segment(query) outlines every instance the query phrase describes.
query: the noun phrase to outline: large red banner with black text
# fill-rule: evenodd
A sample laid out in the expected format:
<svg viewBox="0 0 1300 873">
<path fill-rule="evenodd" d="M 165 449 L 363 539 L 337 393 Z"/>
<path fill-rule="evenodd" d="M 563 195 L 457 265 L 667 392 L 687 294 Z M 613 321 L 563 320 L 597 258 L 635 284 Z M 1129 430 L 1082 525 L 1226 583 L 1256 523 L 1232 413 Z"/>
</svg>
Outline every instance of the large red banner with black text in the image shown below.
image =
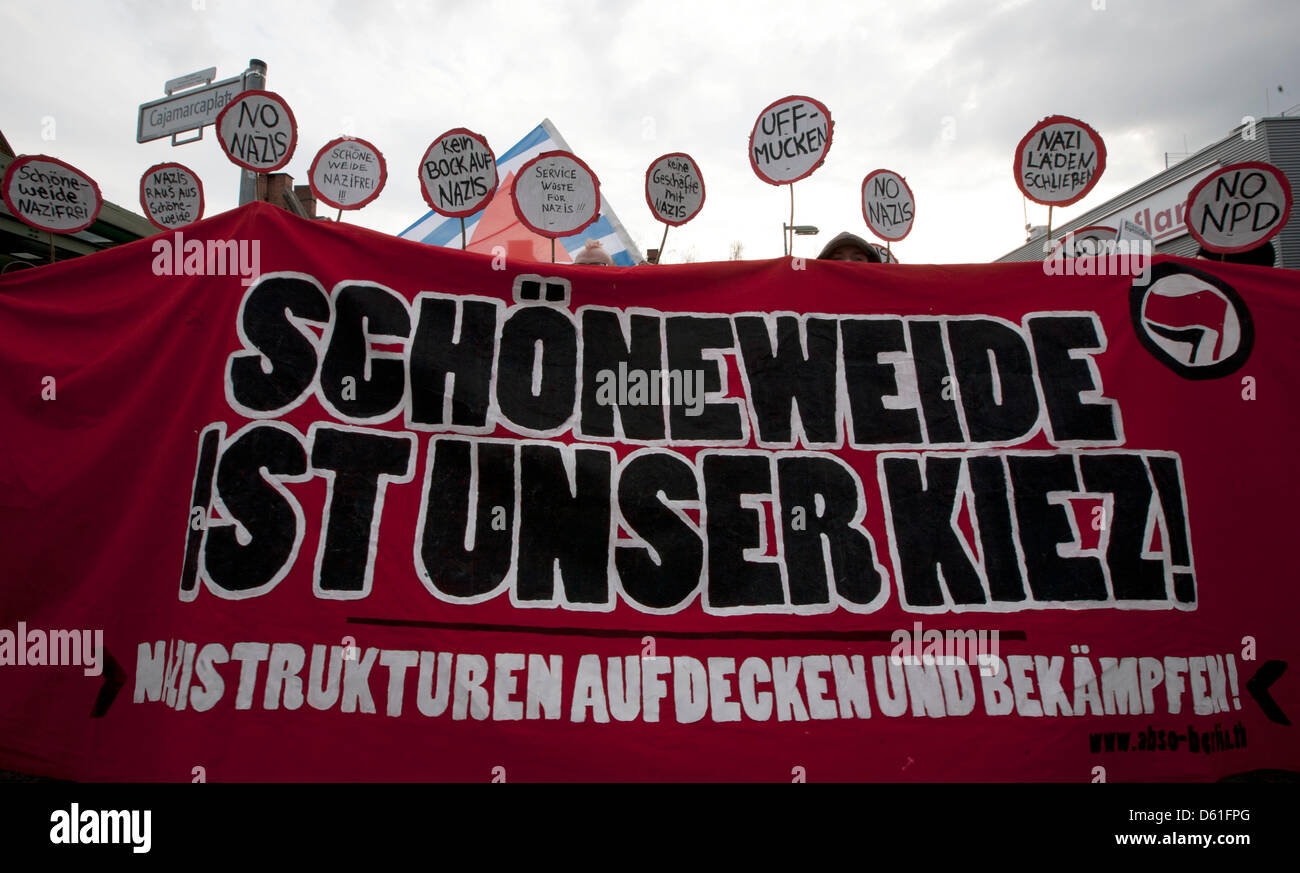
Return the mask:
<svg viewBox="0 0 1300 873">
<path fill-rule="evenodd" d="M 1140 255 L 967 266 L 880 265 L 796 259 L 615 268 L 540 263 L 433 248 L 256 204 L 93 256 L 0 277 L 0 768 L 82 780 L 421 780 L 1074 781 L 1209 780 L 1257 770 L 1298 770 L 1294 560 L 1300 281 L 1291 271 Z"/>
</svg>

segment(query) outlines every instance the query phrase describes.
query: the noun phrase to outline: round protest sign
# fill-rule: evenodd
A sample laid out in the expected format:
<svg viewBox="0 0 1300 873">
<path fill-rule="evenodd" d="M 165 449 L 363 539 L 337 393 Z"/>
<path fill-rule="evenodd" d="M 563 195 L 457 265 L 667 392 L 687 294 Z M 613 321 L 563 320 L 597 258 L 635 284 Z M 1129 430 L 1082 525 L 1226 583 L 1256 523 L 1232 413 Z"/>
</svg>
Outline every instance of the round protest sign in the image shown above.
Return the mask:
<svg viewBox="0 0 1300 873">
<path fill-rule="evenodd" d="M 292 112 L 286 101 L 276 93 L 263 90 L 250 90 L 242 92 L 225 106 L 216 119 L 216 130 L 222 148 L 232 162 L 247 169 L 264 173 L 277 170 L 287 165 L 295 150 L 297 141 L 297 124 Z"/>
<path fill-rule="evenodd" d="M 1106 152 L 1101 136 L 1083 121 L 1063 116 L 1051 116 L 1039 122 L 1021 139 L 1015 151 L 1014 170 L 1017 184 L 1027 198 L 1042 205 L 1065 206 L 1081 200 L 1098 182 L 1105 168 Z"/>
<path fill-rule="evenodd" d="M 879 237 L 890 242 L 898 242 L 905 238 L 912 228 L 915 209 L 914 197 L 904 178 L 893 171 L 880 169 L 872 172 L 865 177 L 862 186 L 862 211 L 869 228 Z"/>
<path fill-rule="evenodd" d="M 309 171 L 309 184 L 317 198 L 331 207 L 349 210 L 359 209 L 377 198 L 386 183 L 387 171 L 384 157 L 372 144 L 364 140 L 348 137 L 340 137 L 326 144 L 316 155 Z"/>
<path fill-rule="evenodd" d="M 587 165 L 573 154 L 563 151 L 549 151 L 540 154 L 523 165 L 514 181 L 513 202 L 515 212 L 525 226 L 542 236 L 556 238 L 574 235 L 597 220 L 600 210 L 599 180 Z"/>
<path fill-rule="evenodd" d="M 495 155 L 483 137 L 464 128 L 456 128 L 448 131 L 433 141 L 422 158 L 419 171 L 422 195 L 433 211 L 448 217 L 468 217 L 485 207 L 496 193 L 498 179 Z"/>
<path fill-rule="evenodd" d="M 140 181 L 140 203 L 146 218 L 157 227 L 163 230 L 175 229 L 197 221 L 201 218 L 204 210 L 204 195 L 201 181 L 196 173 L 183 165 L 169 162 L 155 165 L 146 170 Z"/>
<path fill-rule="evenodd" d="M 84 230 L 96 220 L 102 206 L 102 197 L 97 185 L 90 177 L 63 161 L 43 155 L 18 157 L 11 162 L 0 184 L 3 199 L 10 212 L 29 226 L 52 233 L 69 234 Z"/>
<path fill-rule="evenodd" d="M 829 111 L 822 103 L 809 97 L 791 96 L 774 102 L 760 113 L 749 138 L 749 158 L 754 172 L 767 183 L 774 185 L 792 183 L 808 176 L 823 163 L 830 147 L 833 127 Z"/>
<path fill-rule="evenodd" d="M 1106 253 L 1116 239 L 1116 229 L 1101 225 L 1093 225 L 1065 233 L 1053 243 L 1051 255 L 1069 258 L 1092 256 Z"/>
<path fill-rule="evenodd" d="M 702 208 L 705 198 L 705 187 L 699 167 L 692 158 L 683 153 L 671 153 L 658 158 L 650 165 L 646 175 L 646 200 L 652 211 L 660 221 L 673 226 L 680 226 L 692 219 Z"/>
<path fill-rule="evenodd" d="M 1190 192 L 1184 213 L 1187 230 L 1207 250 L 1224 254 L 1247 251 L 1264 244 L 1281 231 L 1288 222 L 1292 204 L 1292 192 L 1288 179 L 1276 166 L 1262 162 L 1243 162 L 1224 167 L 1204 179 Z"/>
</svg>

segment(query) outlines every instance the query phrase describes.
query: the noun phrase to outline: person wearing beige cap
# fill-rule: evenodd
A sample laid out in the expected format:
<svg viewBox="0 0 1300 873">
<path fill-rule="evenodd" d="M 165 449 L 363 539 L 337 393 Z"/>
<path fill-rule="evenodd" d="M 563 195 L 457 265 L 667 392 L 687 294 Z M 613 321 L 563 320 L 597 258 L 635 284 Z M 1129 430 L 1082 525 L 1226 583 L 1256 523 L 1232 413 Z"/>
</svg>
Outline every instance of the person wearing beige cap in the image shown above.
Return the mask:
<svg viewBox="0 0 1300 873">
<path fill-rule="evenodd" d="M 599 240 L 588 239 L 583 249 L 578 252 L 573 261 L 576 264 L 592 265 L 613 266 L 614 262 Z"/>
<path fill-rule="evenodd" d="M 821 260 L 836 260 L 881 263 L 882 259 L 878 251 L 871 245 L 861 238 L 849 232 L 843 232 L 829 241 L 817 258 Z"/>
</svg>

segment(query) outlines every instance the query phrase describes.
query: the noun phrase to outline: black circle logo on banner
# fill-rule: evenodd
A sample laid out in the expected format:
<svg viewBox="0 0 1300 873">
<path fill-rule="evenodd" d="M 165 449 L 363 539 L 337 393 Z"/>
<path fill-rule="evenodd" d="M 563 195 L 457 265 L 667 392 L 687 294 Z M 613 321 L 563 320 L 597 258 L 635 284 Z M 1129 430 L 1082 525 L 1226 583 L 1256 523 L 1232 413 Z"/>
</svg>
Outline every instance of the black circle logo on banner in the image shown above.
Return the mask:
<svg viewBox="0 0 1300 873">
<path fill-rule="evenodd" d="M 1253 348 L 1254 328 L 1250 312 L 1238 293 L 1222 279 L 1191 266 L 1167 262 L 1153 265 L 1148 281 L 1136 280 L 1130 290 L 1130 309 L 1133 328 L 1140 342 L 1155 358 L 1183 378 L 1197 380 L 1218 378 L 1235 372 L 1245 364 Z"/>
</svg>

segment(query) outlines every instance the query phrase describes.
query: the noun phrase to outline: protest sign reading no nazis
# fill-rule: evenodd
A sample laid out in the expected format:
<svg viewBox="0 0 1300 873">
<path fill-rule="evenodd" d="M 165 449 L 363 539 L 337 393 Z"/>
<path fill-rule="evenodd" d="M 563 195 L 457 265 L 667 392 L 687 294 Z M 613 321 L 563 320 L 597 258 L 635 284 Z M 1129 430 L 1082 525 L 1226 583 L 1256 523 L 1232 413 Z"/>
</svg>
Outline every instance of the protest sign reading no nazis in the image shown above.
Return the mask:
<svg viewBox="0 0 1300 873">
<path fill-rule="evenodd" d="M 221 146 L 231 161 L 242 167 L 256 172 L 265 173 L 280 169 L 287 165 L 295 150 L 297 141 L 297 126 L 293 113 L 285 100 L 277 93 L 261 90 L 250 90 L 242 93 L 227 105 L 217 117 L 216 126 Z"/>
</svg>

